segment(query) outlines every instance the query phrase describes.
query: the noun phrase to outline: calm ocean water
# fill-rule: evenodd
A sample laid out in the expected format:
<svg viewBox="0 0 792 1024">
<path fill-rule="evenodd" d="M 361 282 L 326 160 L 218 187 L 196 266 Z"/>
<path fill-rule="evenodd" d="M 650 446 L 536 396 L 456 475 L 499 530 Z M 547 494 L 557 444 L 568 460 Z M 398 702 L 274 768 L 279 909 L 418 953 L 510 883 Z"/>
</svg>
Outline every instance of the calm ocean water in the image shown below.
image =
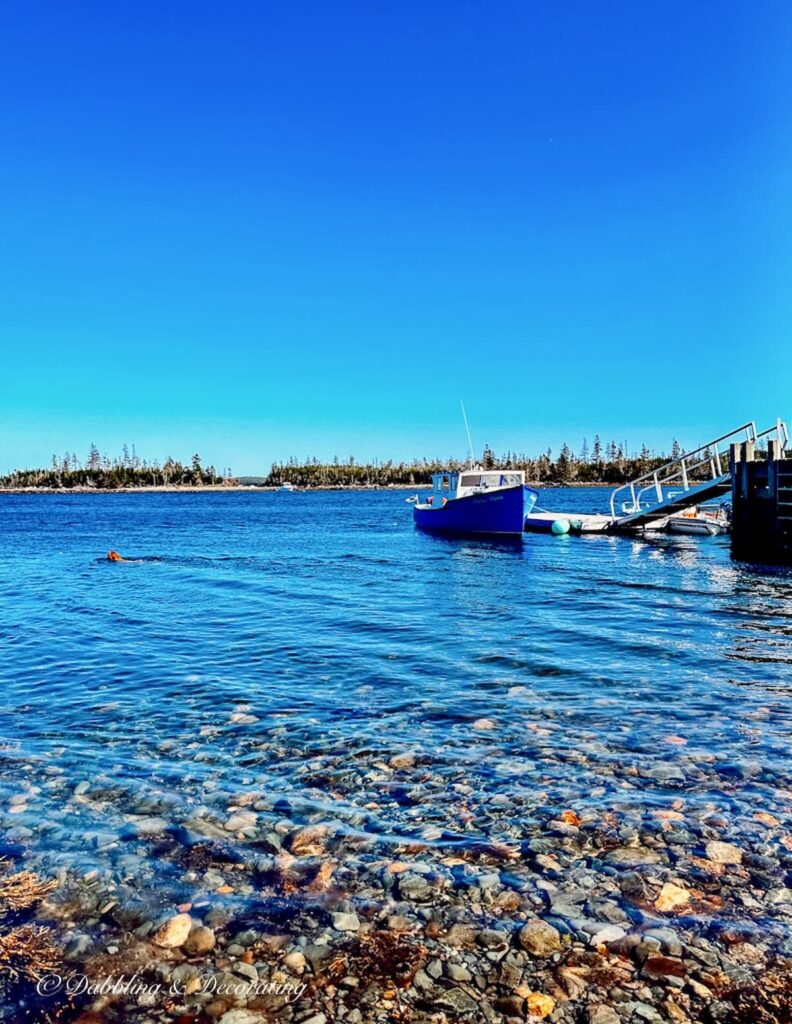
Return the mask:
<svg viewBox="0 0 792 1024">
<path fill-rule="evenodd" d="M 173 857 L 146 858 L 139 821 L 164 820 L 177 841 L 187 842 L 198 820 L 222 830 L 230 807 L 256 804 L 265 821 L 325 819 L 349 835 L 367 838 L 380 853 L 414 836 L 447 849 L 537 827 L 566 807 L 584 816 L 616 815 L 645 829 L 647 810 L 683 805 L 692 822 L 720 814 L 724 839 L 761 849 L 767 834 L 754 812 L 765 809 L 788 824 L 792 665 L 792 576 L 731 562 L 727 539 L 663 538 L 653 541 L 528 535 L 520 546 L 432 538 L 414 530 L 404 492 L 203 494 L 11 495 L 0 498 L 0 824 L 5 842 L 22 850 L 42 870 L 95 868 L 109 877 L 138 872 L 141 897 L 183 884 Z M 384 786 L 378 800 L 360 794 L 360 779 L 399 752 L 414 752 L 425 771 L 407 787 Z M 604 510 L 607 491 L 561 489 L 542 494 L 541 505 L 578 511 Z M 103 558 L 111 547 L 138 561 L 112 565 Z M 244 836 L 227 829 L 229 842 L 244 844 Z M 467 813 L 457 813 L 461 785 Z"/>
</svg>

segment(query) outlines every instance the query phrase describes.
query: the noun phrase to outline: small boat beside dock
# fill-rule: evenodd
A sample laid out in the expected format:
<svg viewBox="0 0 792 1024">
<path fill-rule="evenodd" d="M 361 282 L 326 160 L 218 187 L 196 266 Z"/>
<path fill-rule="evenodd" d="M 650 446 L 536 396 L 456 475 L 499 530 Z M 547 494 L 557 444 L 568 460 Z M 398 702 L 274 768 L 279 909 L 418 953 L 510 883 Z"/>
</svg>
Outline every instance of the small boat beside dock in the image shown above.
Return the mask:
<svg viewBox="0 0 792 1024">
<path fill-rule="evenodd" d="M 665 526 L 666 531 L 674 533 L 713 536 L 729 532 L 731 523 L 729 512 L 725 506 L 721 505 L 714 508 L 695 506 L 677 515 L 669 517 Z"/>
</svg>

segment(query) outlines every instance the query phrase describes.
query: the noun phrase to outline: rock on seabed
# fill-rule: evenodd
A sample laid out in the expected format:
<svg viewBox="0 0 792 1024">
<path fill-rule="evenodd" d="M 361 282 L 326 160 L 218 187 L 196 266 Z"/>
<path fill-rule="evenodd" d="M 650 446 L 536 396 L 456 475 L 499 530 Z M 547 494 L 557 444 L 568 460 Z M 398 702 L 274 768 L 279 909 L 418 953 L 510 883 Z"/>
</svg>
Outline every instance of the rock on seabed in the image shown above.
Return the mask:
<svg viewBox="0 0 792 1024">
<path fill-rule="evenodd" d="M 560 932 L 547 922 L 537 919 L 526 924 L 519 932 L 518 939 L 520 946 L 532 955 L 540 957 L 548 957 L 561 950 L 561 939 Z"/>
<path fill-rule="evenodd" d="M 190 934 L 194 922 L 188 913 L 180 913 L 166 920 L 157 930 L 152 938 L 154 944 L 169 948 L 176 948 L 184 945 Z"/>
<path fill-rule="evenodd" d="M 202 925 L 193 927 L 184 943 L 184 947 L 185 951 L 192 955 L 203 955 L 211 951 L 214 947 L 216 943 L 216 936 L 212 929 Z"/>
<path fill-rule="evenodd" d="M 675 884 L 668 882 L 663 885 L 655 902 L 655 907 L 662 912 L 669 912 L 687 904 L 690 897 L 689 893 L 686 889 Z"/>
<path fill-rule="evenodd" d="M 743 854 L 740 848 L 733 844 L 727 842 L 717 841 L 711 841 L 707 843 L 705 848 L 708 859 L 716 863 L 726 865 L 738 865 L 742 863 Z"/>
</svg>

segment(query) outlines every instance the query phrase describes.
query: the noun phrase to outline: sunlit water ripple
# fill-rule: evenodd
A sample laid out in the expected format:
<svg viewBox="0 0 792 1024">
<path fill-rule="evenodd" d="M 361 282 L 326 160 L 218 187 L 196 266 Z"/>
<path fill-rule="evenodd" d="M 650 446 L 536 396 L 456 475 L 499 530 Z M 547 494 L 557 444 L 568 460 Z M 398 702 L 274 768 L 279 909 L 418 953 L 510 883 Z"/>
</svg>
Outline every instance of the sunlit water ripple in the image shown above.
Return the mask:
<svg viewBox="0 0 792 1024">
<path fill-rule="evenodd" d="M 725 839 L 761 845 L 768 839 L 754 812 L 771 810 L 789 834 L 789 756 L 792 640 L 792 576 L 731 561 L 727 540 L 528 536 L 520 546 L 434 538 L 415 531 L 403 492 L 202 494 L 11 495 L 0 498 L 0 823 L 7 842 L 23 845 L 43 871 L 65 866 L 117 871 L 131 820 L 155 812 L 187 832 L 196 813 L 222 825 L 228 806 L 248 793 L 263 795 L 273 821 L 321 816 L 385 851 L 412 835 L 448 848 L 518 835 L 568 808 L 590 817 L 674 804 L 726 816 Z M 371 770 L 403 750 L 417 754 L 422 778 L 384 787 L 374 802 L 346 778 L 356 765 Z M 602 510 L 606 493 L 580 489 L 543 494 L 542 503 L 559 509 Z M 175 885 L 172 868 L 166 860 L 151 866 L 150 887 Z M 136 561 L 112 565 L 103 556 L 113 547 Z M 87 780 L 89 797 L 73 794 Z M 496 812 L 504 796 L 510 813 Z"/>
</svg>

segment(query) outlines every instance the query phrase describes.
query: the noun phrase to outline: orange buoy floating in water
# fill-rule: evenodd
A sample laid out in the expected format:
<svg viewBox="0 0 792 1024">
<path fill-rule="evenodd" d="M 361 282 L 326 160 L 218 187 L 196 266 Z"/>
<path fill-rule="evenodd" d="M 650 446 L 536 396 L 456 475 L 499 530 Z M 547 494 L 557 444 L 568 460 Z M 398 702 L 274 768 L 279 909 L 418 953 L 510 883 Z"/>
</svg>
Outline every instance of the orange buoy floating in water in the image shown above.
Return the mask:
<svg viewBox="0 0 792 1024">
<path fill-rule="evenodd" d="M 120 562 L 126 560 L 117 552 L 112 550 L 107 553 L 107 560 L 114 562 Z"/>
</svg>

